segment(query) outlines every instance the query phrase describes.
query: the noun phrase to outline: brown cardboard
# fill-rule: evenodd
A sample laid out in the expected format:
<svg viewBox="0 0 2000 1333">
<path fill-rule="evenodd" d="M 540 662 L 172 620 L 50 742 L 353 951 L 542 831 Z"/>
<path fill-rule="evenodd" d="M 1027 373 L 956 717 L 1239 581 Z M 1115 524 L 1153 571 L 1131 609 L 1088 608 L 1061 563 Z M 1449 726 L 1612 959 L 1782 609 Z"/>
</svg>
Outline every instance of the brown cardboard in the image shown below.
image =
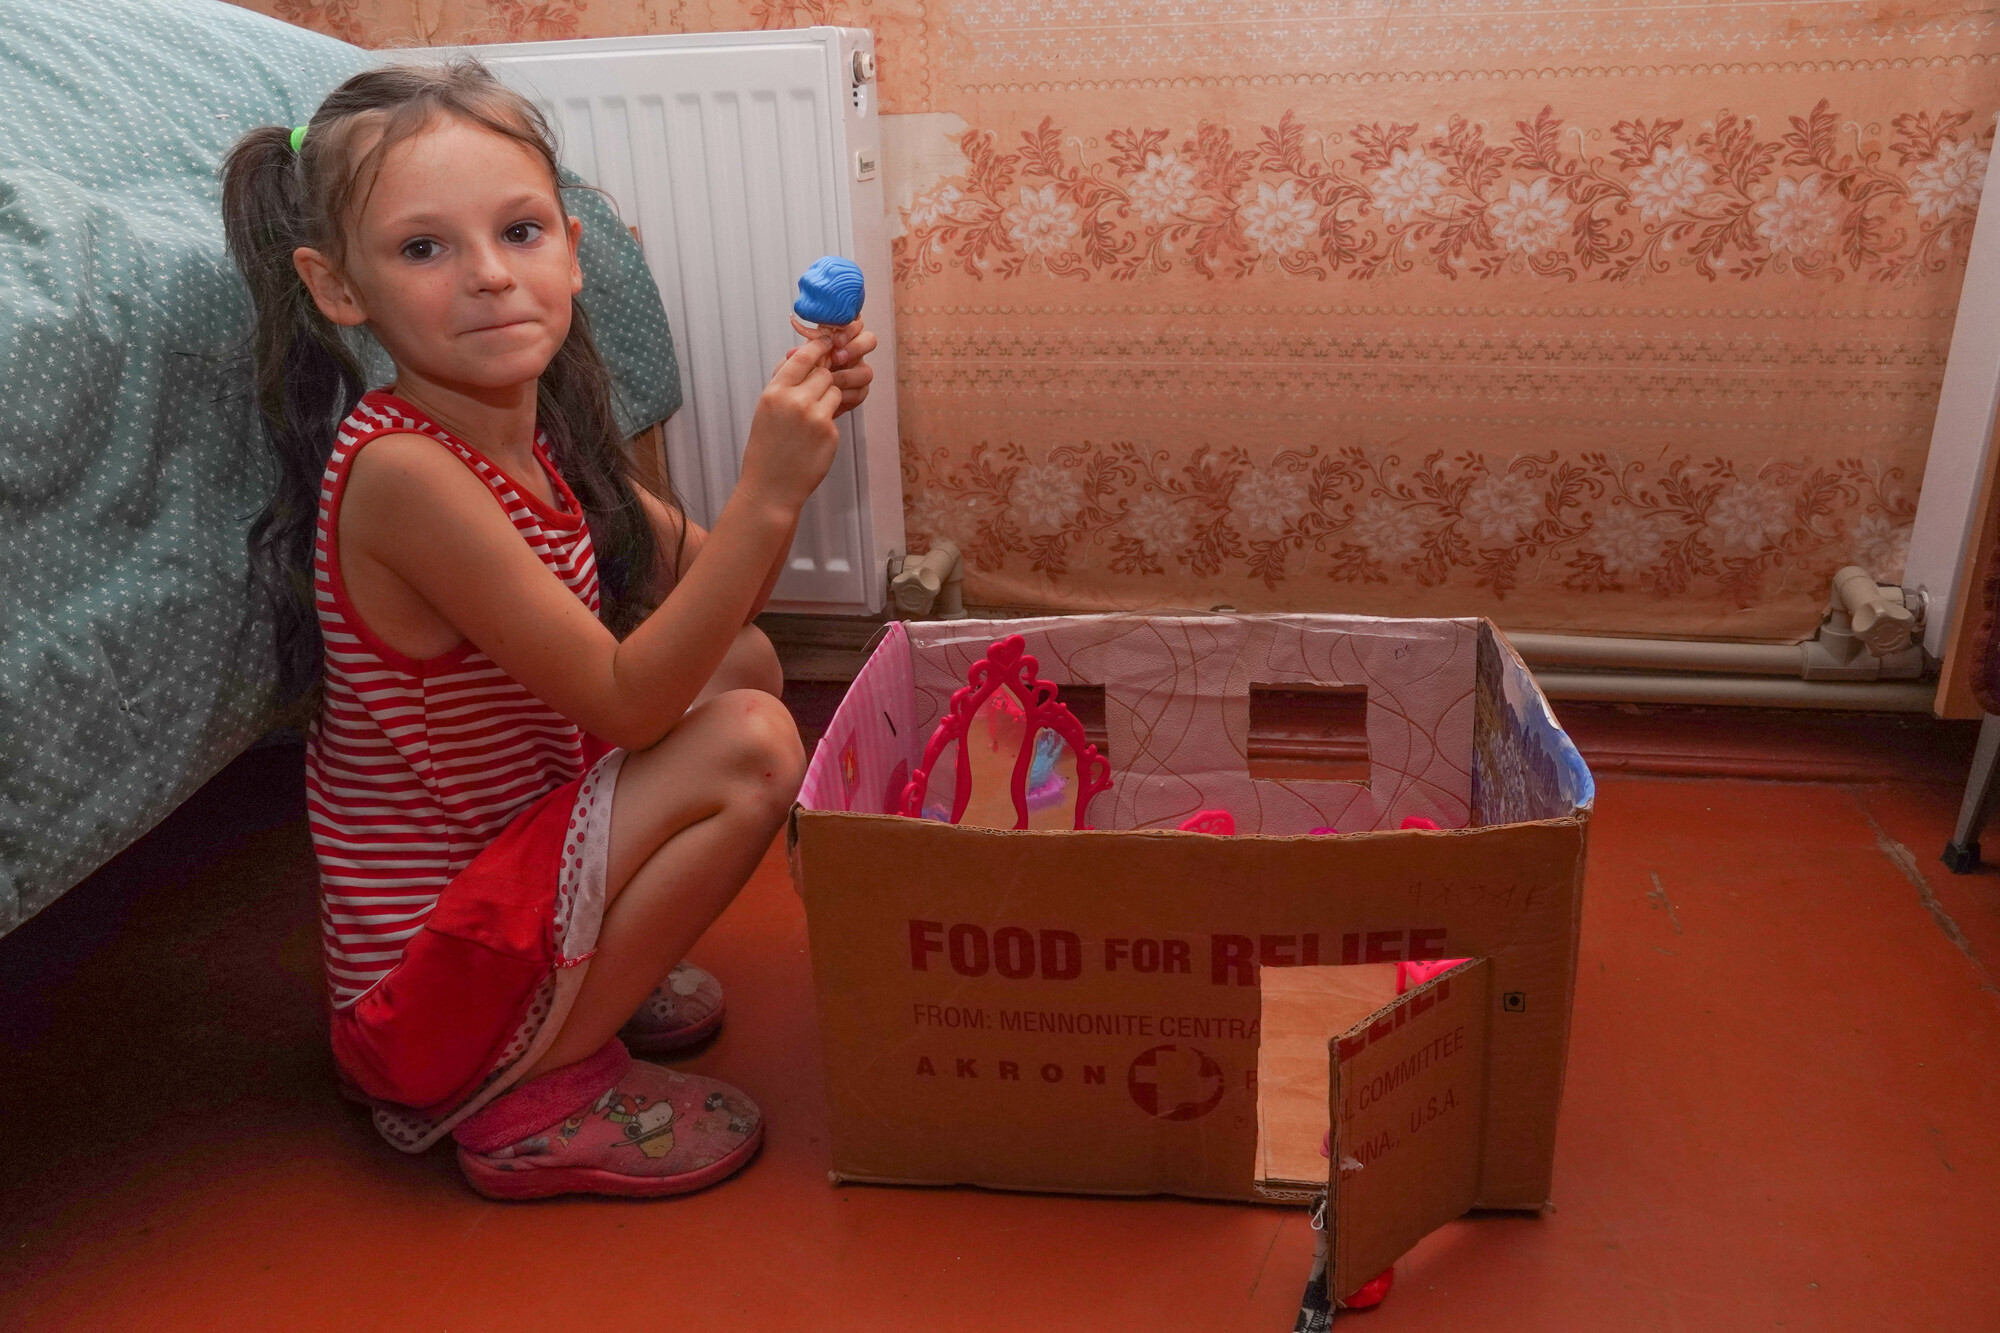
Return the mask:
<svg viewBox="0 0 2000 1333">
<path fill-rule="evenodd" d="M 1263 1197 L 1294 1201 L 1314 1201 L 1328 1188 L 1328 1158 L 1321 1150 L 1330 1126 L 1328 1099 L 1332 1076 L 1330 1042 L 1359 1023 L 1367 1024 L 1396 1000 L 1397 965 L 1384 963 L 1343 966 L 1273 968 L 1260 973 L 1260 1034 L 1258 1050 L 1256 1187 Z"/>
<path fill-rule="evenodd" d="M 1325 1221 L 1330 1239 L 1329 1289 L 1336 1300 L 1352 1294 L 1409 1250 L 1421 1237 L 1471 1208 L 1477 1191 L 1487 1098 L 1490 966 L 1474 959 L 1397 997 L 1393 965 L 1272 969 L 1263 974 L 1263 1027 L 1259 1064 L 1258 1190 L 1264 1197 L 1301 1202 L 1329 1192 Z"/>
<path fill-rule="evenodd" d="M 1487 1035 L 1490 1012 L 1490 966 L 1478 959 L 1410 991 L 1380 1013 L 1335 1038 L 1331 1088 L 1334 1170 L 1326 1224 L 1331 1228 L 1329 1290 L 1336 1299 L 1346 1298 L 1408 1251 L 1421 1237 L 1471 1208 L 1478 1194 L 1483 1127 L 1488 1093 Z"/>
<path fill-rule="evenodd" d="M 1022 622 L 893 629 L 827 730 L 792 822 L 793 868 L 805 900 L 818 995 L 836 1178 L 1050 1190 L 1256 1198 L 1259 969 L 1467 956 L 1491 960 L 1493 1081 L 1475 1202 L 1485 1207 L 1539 1208 L 1547 1199 L 1569 1017 L 1589 780 L 1550 775 L 1549 747 L 1567 748 L 1517 659 L 1479 622 L 1385 622 L 1332 617 L 1239 618 L 1160 626 L 1141 616 L 1027 623 L 1045 677 L 1104 684 L 1119 818 L 1166 810 L 1175 784 L 1232 783 L 1242 836 L 1224 837 L 1129 825 L 1075 833 L 975 828 L 883 815 L 950 677 L 929 655 L 1022 630 Z M 1368 667 L 1375 780 L 1363 794 L 1314 790 L 1345 785 L 1243 780 L 1241 736 L 1216 749 L 1203 718 L 1227 732 L 1252 681 L 1295 678 L 1318 656 L 1326 683 L 1342 684 L 1340 651 Z M 1351 818 L 1397 819 L 1415 800 L 1442 811 L 1456 800 L 1463 828 L 1270 837 L 1244 811 L 1289 827 L 1335 805 Z M 1432 705 L 1389 684 L 1403 626 L 1432 661 Z M 1190 702 L 1134 639 L 1171 640 L 1174 669 L 1205 672 Z M 1406 750 L 1377 745 L 1374 709 L 1394 701 L 1405 717 Z M 1208 754 L 1192 778 L 1174 774 L 1175 754 Z M 1533 737 L 1493 729 L 1526 714 L 1541 729 Z M 1435 762 L 1424 747 L 1462 733 L 1457 752 Z"/>
</svg>

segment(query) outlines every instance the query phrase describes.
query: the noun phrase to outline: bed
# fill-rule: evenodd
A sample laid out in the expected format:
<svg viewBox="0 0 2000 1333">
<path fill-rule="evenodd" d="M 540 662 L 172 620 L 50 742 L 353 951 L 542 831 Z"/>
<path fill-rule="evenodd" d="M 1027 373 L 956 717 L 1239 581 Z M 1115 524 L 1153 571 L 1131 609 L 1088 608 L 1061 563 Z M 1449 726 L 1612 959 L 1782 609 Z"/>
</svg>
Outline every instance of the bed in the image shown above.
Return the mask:
<svg viewBox="0 0 2000 1333">
<path fill-rule="evenodd" d="M 229 145 L 252 125 L 301 123 L 334 84 L 383 57 L 213 0 L 42 0 L 10 6 L 0 33 L 0 470 L 0 935 L 27 919 L 139 836 L 274 724 L 269 615 L 248 586 L 246 533 L 269 485 L 238 353 L 248 314 L 248 298 L 222 247 L 217 169 Z M 667 319 L 636 242 L 596 192 L 569 189 L 569 209 L 583 220 L 584 303 L 612 370 L 621 427 L 633 436 L 672 414 L 681 396 Z"/>
</svg>

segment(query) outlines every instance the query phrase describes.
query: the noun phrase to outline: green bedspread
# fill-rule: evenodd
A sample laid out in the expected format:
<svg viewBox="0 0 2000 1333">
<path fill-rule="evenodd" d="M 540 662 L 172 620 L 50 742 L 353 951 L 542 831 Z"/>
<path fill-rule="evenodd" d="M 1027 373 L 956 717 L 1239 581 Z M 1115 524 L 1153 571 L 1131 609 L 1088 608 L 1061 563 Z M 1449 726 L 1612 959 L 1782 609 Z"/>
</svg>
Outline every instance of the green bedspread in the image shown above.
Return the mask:
<svg viewBox="0 0 2000 1333">
<path fill-rule="evenodd" d="M 269 726 L 273 676 L 268 616 L 248 590 L 246 531 L 268 487 L 252 410 L 233 362 L 248 316 L 248 298 L 224 251 L 219 222 L 219 162 L 234 140 L 253 125 L 302 122 L 333 84 L 382 57 L 212 0 L 21 0 L 0 20 L 0 934 L 14 927 L 146 830 Z M 570 209 L 585 221 L 583 297 L 617 384 L 621 423 L 632 432 L 670 415 L 681 397 L 666 317 L 635 242 L 595 192 L 571 190 Z"/>
</svg>

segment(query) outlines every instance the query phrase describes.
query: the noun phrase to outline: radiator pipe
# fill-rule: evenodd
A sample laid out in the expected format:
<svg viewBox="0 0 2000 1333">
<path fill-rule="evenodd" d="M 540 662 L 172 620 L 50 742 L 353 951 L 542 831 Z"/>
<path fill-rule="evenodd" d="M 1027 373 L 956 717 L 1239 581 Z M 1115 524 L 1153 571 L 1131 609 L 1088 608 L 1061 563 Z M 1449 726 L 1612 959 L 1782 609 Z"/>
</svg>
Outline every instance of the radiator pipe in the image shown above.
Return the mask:
<svg viewBox="0 0 2000 1333">
<path fill-rule="evenodd" d="M 1507 639 L 1531 666 L 1576 667 L 1800 677 L 1804 663 L 1800 644 L 1753 644 L 1571 636 L 1503 631 Z"/>
<path fill-rule="evenodd" d="M 1873 682 L 1837 682 L 1774 678 L 1769 676 L 1672 675 L 1629 671 L 1570 671 L 1537 669 L 1534 674 L 1544 693 L 1554 700 L 1563 700 L 1925 713 L 1933 711 L 1935 684 L 1903 681 Z"/>
</svg>

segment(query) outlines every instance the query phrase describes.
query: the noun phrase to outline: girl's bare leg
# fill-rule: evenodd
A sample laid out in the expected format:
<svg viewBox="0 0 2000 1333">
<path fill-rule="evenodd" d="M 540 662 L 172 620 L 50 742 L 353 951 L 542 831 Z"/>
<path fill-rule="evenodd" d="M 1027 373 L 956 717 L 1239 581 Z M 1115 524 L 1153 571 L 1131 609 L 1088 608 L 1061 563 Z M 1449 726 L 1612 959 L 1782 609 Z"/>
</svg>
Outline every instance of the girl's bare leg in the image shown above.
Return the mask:
<svg viewBox="0 0 2000 1333">
<path fill-rule="evenodd" d="M 774 648 L 765 634 L 754 625 L 746 625 L 738 634 L 731 648 L 695 701 L 699 704 L 718 694 L 735 689 L 754 689 L 778 697 L 782 696 L 784 680 L 782 668 Z"/>
<path fill-rule="evenodd" d="M 695 704 L 679 727 L 650 749 L 628 755 L 620 772 L 612 806 L 606 879 L 607 903 L 594 956 L 570 1013 L 554 1042 L 525 1078 L 584 1059 L 601 1049 L 735 896 L 765 854 L 804 777 L 804 755 L 792 718 L 775 696 L 755 687 L 726 690 Z"/>
</svg>

